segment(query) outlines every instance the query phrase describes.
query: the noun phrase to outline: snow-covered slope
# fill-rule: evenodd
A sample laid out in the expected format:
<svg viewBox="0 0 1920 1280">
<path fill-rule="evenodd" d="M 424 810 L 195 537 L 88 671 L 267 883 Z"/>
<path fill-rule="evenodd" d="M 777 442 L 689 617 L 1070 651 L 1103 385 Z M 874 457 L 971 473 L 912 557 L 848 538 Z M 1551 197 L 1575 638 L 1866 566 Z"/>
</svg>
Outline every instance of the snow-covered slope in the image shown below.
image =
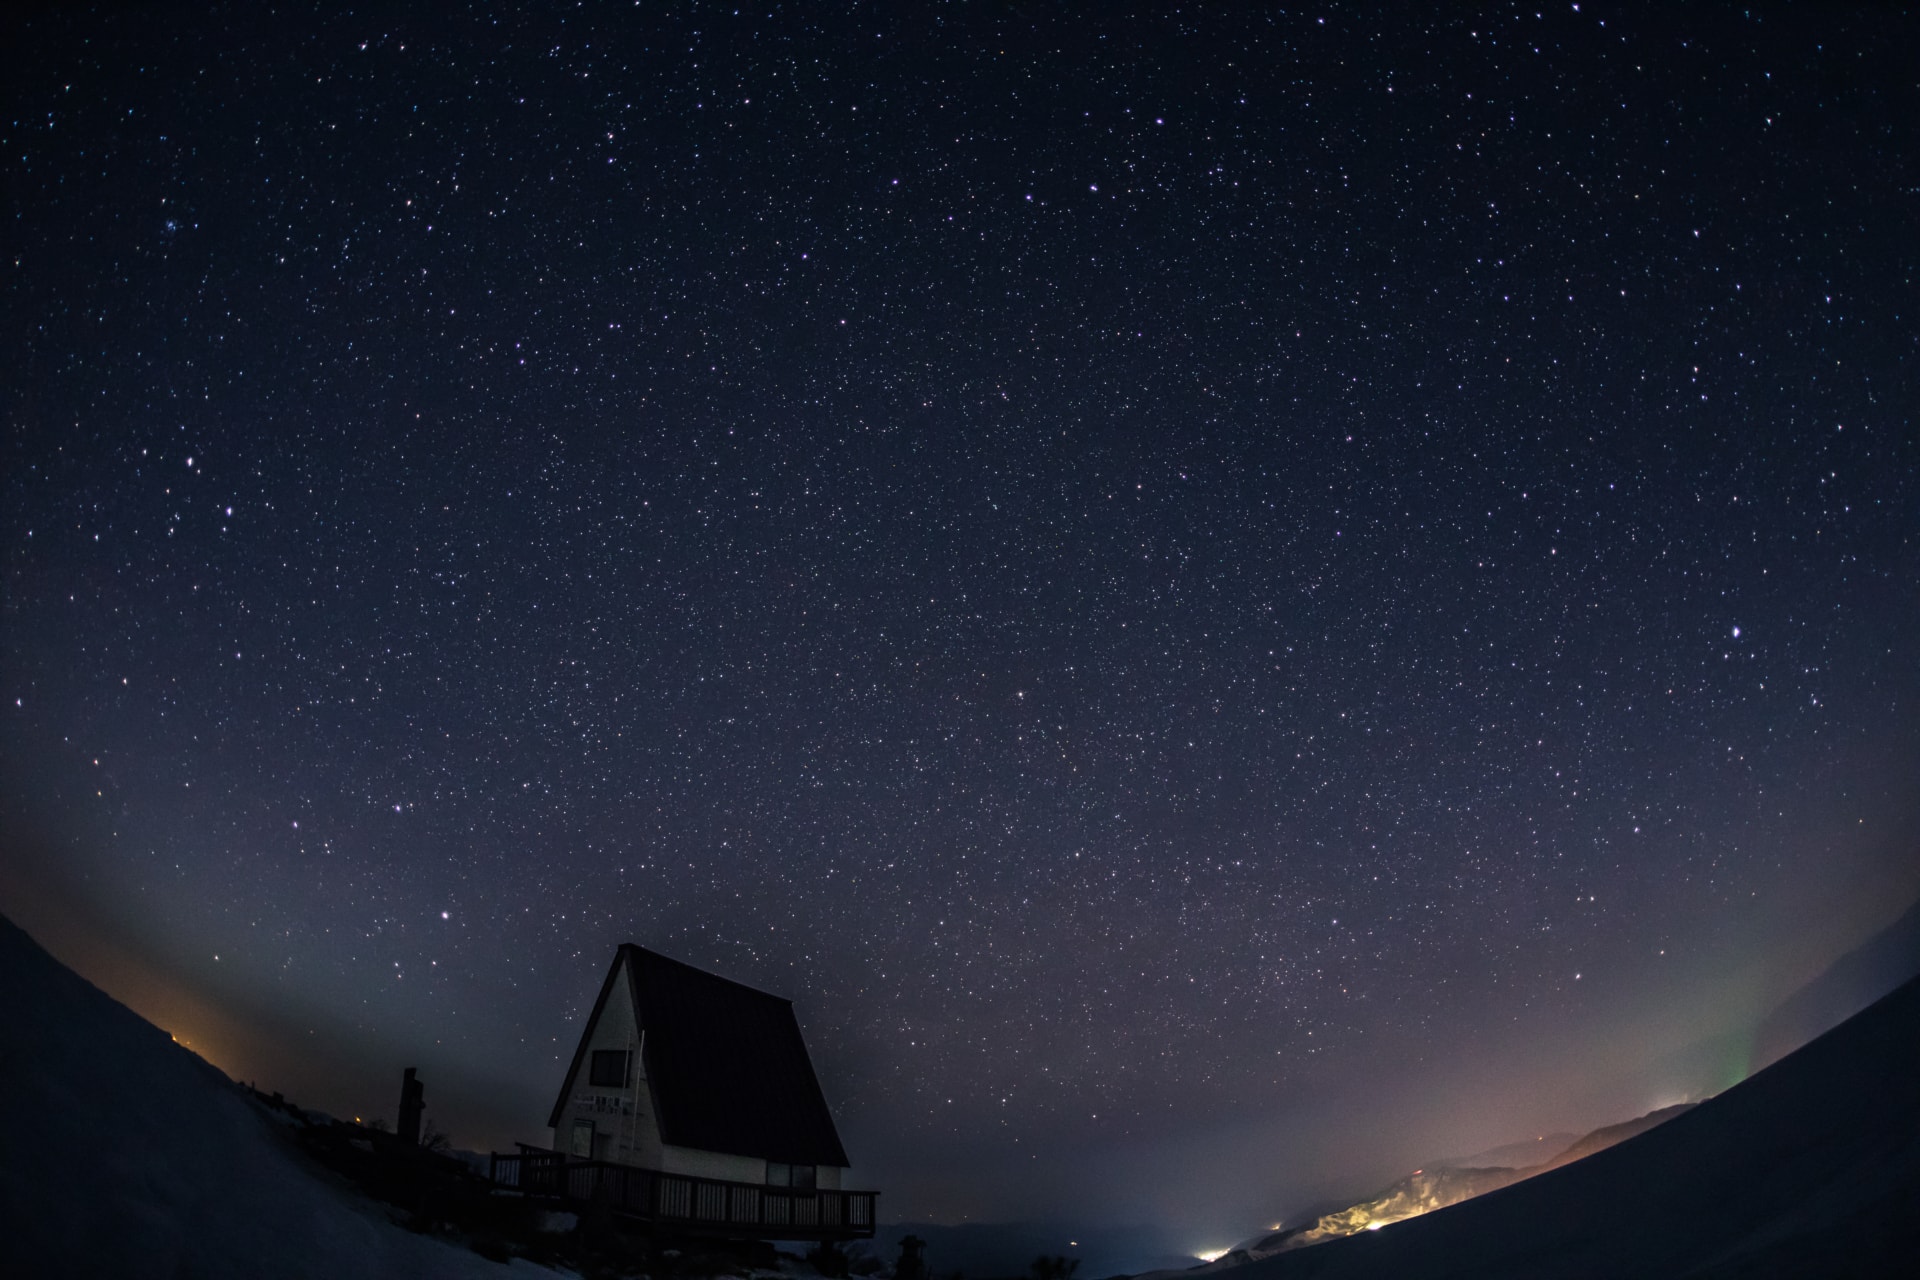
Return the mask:
<svg viewBox="0 0 1920 1280">
<path fill-rule="evenodd" d="M 1654 1129 L 1573 1163 L 1458 1205 L 1352 1237 L 1254 1262 L 1234 1271 L 1235 1280 L 1456 1277 L 1557 1279 L 1577 1277 L 1859 1277 L 1920 1275 L 1920 980 L 1913 981 L 1759 1074 Z"/>
<path fill-rule="evenodd" d="M 396 1227 L 382 1208 L 327 1180 L 277 1140 L 265 1121 L 225 1076 L 60 964 L 10 922 L 0 917 L 0 1275 L 39 1277 L 192 1277 L 198 1280 L 267 1277 L 437 1277 L 491 1280 L 555 1274 L 523 1262 L 504 1267 L 454 1245 Z"/>
</svg>

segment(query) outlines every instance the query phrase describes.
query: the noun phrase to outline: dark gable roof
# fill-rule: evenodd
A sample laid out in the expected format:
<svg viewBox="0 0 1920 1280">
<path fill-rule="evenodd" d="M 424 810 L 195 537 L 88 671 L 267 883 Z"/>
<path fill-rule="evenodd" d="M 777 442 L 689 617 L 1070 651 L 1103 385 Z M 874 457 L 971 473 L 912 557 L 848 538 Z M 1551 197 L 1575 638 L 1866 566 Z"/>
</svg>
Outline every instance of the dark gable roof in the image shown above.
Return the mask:
<svg viewBox="0 0 1920 1280">
<path fill-rule="evenodd" d="M 663 1140 L 670 1145 L 764 1158 L 777 1162 L 842 1166 L 849 1164 L 814 1072 L 790 1002 L 627 943 L 622 946 L 600 992 L 549 1122 L 555 1124 L 582 1064 L 588 1036 L 599 1017 L 621 965 L 627 965 L 639 1025 L 644 1029 L 644 1061 Z"/>
</svg>

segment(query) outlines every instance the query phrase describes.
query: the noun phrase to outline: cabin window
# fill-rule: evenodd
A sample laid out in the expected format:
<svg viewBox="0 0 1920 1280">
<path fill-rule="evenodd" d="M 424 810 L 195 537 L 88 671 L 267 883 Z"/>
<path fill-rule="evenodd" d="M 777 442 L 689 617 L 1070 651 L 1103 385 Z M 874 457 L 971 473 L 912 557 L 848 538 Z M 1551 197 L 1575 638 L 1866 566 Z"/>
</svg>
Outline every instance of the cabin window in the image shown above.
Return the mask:
<svg viewBox="0 0 1920 1280">
<path fill-rule="evenodd" d="M 595 1126 L 592 1120 L 577 1120 L 573 1123 L 571 1150 L 574 1156 L 585 1159 L 592 1159 L 595 1131 Z"/>
<path fill-rule="evenodd" d="M 797 1165 L 769 1161 L 767 1165 L 767 1185 L 812 1190 L 816 1185 L 816 1168 L 812 1165 Z"/>
<path fill-rule="evenodd" d="M 623 1088 L 628 1084 L 629 1053 L 625 1050 L 594 1050 L 591 1055 L 590 1082 L 591 1086 Z"/>
</svg>

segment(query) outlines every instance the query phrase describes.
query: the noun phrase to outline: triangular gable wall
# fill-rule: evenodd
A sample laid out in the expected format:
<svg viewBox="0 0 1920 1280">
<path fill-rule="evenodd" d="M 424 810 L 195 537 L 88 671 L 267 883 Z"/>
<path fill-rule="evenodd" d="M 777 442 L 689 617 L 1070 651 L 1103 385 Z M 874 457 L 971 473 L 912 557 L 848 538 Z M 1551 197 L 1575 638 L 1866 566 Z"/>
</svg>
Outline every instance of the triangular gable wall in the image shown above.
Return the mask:
<svg viewBox="0 0 1920 1280">
<path fill-rule="evenodd" d="M 593 1035 L 623 967 L 626 971 L 628 993 L 637 991 L 637 975 L 633 970 L 630 945 L 622 945 L 617 952 L 614 963 L 610 966 L 591 1013 L 584 1026 L 571 1062 L 547 1122 L 549 1129 L 559 1125 L 562 1112 L 575 1086 L 576 1079 L 583 1067 Z M 639 1024 L 639 1010 L 636 1002 L 634 1010 L 635 1022 Z"/>
</svg>

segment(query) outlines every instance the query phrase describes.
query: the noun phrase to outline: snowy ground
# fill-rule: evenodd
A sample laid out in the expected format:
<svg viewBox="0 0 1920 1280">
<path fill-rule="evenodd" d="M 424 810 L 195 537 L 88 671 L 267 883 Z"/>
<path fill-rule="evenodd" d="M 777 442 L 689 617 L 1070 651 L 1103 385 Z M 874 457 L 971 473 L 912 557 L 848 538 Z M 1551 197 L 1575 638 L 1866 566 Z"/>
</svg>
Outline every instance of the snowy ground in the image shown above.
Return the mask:
<svg viewBox="0 0 1920 1280">
<path fill-rule="evenodd" d="M 274 1135 L 268 1122 L 225 1076 L 61 965 L 10 922 L 0 918 L 0 1215 L 0 1274 L 37 1277 L 192 1278 L 324 1277 L 504 1280 L 557 1274 L 521 1260 L 499 1265 L 453 1243 L 410 1232 L 395 1223 L 389 1211 L 308 1165 Z"/>
</svg>

